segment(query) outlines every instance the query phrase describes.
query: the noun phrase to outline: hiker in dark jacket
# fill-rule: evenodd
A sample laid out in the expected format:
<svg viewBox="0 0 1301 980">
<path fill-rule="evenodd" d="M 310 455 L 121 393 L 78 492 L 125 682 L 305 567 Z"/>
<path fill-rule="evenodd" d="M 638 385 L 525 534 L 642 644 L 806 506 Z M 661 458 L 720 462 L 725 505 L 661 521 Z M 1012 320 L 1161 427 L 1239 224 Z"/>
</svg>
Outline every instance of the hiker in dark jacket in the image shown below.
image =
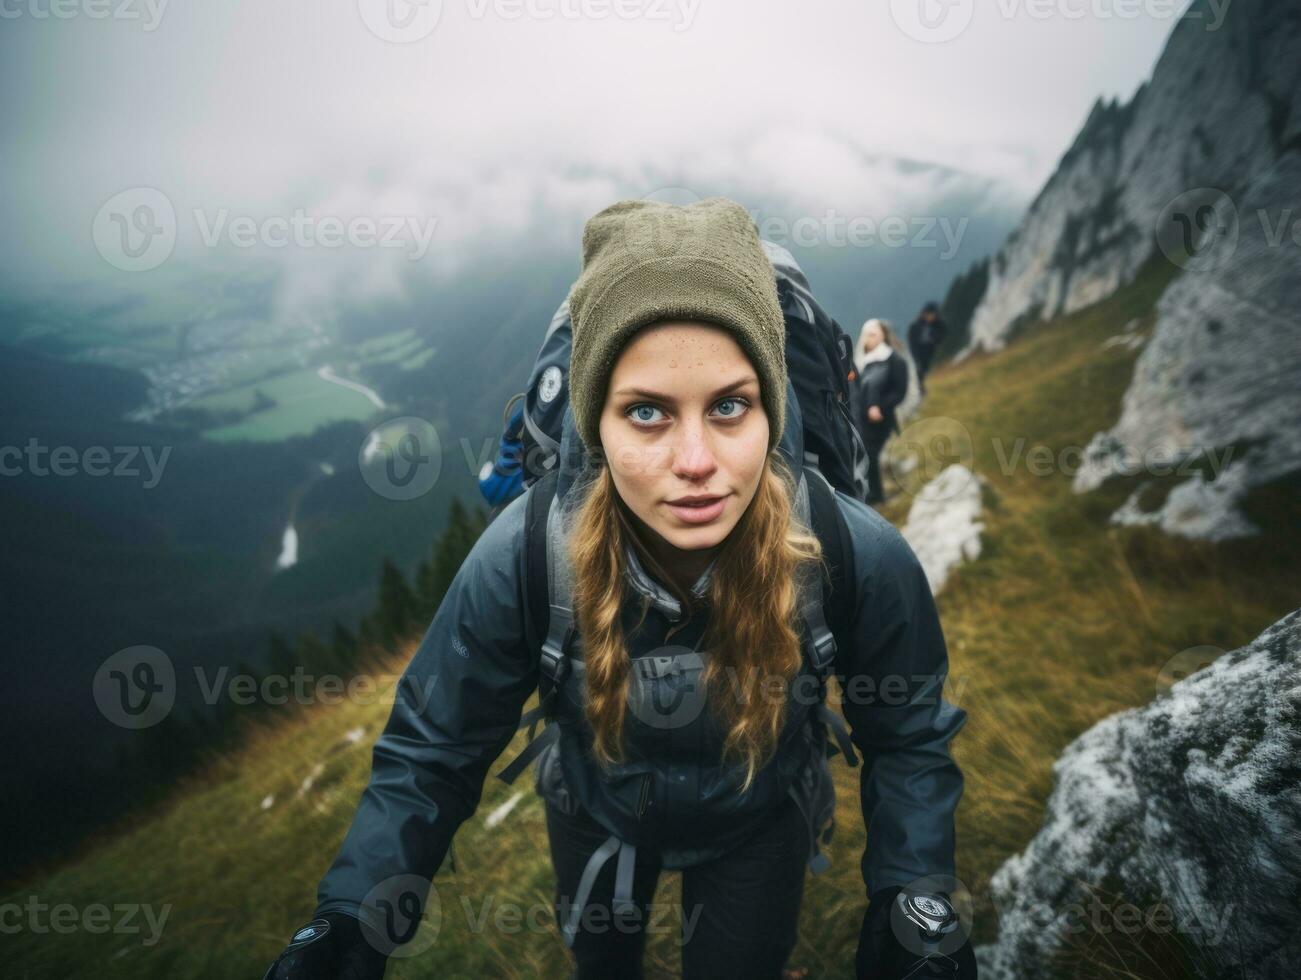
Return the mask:
<svg viewBox="0 0 1301 980">
<path fill-rule="evenodd" d="M 830 488 L 816 470 L 802 471 L 802 428 L 783 357 L 784 322 L 771 273 L 751 217 L 735 202 L 713 197 L 685 207 L 638 200 L 618 202 L 587 221 L 581 275 L 570 296 L 573 321 L 569 415 L 560 470 L 532 485 L 489 525 L 462 564 L 402 679 L 388 725 L 375 745 L 371 778 L 343 844 L 318 889 L 316 914 L 266 974 L 271 980 L 381 977 L 387 957 L 419 946 L 433 926 L 417 929 L 454 834 L 477 810 L 487 772 L 517 733 L 525 704 L 544 676 L 552 680 L 545 699 L 555 712 L 538 766 L 556 885 L 554 913 L 579 977 L 638 977 L 659 874 L 682 869 L 682 975 L 780 979 L 793 946 L 811 842 L 806 787 L 827 762 L 818 722 L 834 716 L 809 665 L 832 657 L 848 729 L 841 752 L 862 752 L 861 807 L 869 838 L 861 864 L 868 904 L 859 928 L 855 975 L 894 980 L 934 966 L 948 976 L 975 977 L 974 956 L 948 899 L 954 888 L 954 815 L 964 780 L 947 747 L 967 715 L 942 698 L 948 657 L 931 592 L 917 559 L 899 533 L 862 502 Z M 820 559 L 837 553 L 846 593 L 824 607 Z M 539 586 L 550 591 L 546 626 L 533 616 Z M 541 584 L 533 528 L 546 530 Z M 842 533 L 818 532 L 829 510 Z M 442 930 L 459 903 L 442 900 Z M 565 462 L 577 444 L 582 466 Z"/>
<path fill-rule="evenodd" d="M 942 344 L 948 328 L 939 313 L 939 306 L 935 301 L 926 303 L 919 315 L 910 326 L 908 333 L 909 349 L 917 371 L 920 391 L 925 394 L 924 378 L 929 371 L 936 349 Z"/>
<path fill-rule="evenodd" d="M 907 394 L 908 372 L 903 356 L 898 351 L 898 340 L 886 320 L 868 319 L 861 330 L 856 352 L 855 361 L 859 376 L 855 396 L 856 420 L 868 452 L 868 503 L 881 503 L 885 498 L 880 466 L 880 455 L 891 434 L 899 432 L 896 410 Z"/>
</svg>

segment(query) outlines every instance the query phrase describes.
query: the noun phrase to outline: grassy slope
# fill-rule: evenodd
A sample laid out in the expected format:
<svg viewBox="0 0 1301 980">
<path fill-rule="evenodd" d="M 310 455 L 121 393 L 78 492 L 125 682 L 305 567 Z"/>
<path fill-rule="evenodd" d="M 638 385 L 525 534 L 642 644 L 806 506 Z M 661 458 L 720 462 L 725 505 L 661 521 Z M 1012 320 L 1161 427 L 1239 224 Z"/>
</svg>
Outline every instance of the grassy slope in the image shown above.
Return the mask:
<svg viewBox="0 0 1301 980">
<path fill-rule="evenodd" d="M 988 879 L 1007 856 L 1022 849 L 1038 829 L 1052 781 L 1051 764 L 1073 738 L 1105 715 L 1152 700 L 1161 666 L 1181 650 L 1205 644 L 1232 650 L 1297 606 L 1301 576 L 1292 559 L 1298 538 L 1290 487 L 1267 487 L 1247 501 L 1248 512 L 1269 531 L 1263 538 L 1217 545 L 1175 539 L 1152 530 L 1110 527 L 1106 519 L 1141 480 L 1119 480 L 1083 497 L 1071 493 L 1069 471 L 1036 476 L 1023 461 L 1009 475 L 999 461 L 1011 455 L 1010 445 L 1019 437 L 1054 451 L 1086 445 L 1093 434 L 1115 423 L 1137 353 L 1101 345 L 1137 317 L 1144 335 L 1152 329 L 1152 306 L 1169 279 L 1160 265 L 1148 268 L 1135 284 L 1103 303 L 1028 333 L 1003 352 L 971 358 L 938 373 L 929 388 L 925 414 L 956 419 L 971 433 L 976 471 L 987 482 L 985 552 L 954 575 L 938 600 L 951 654 L 951 687 L 969 713 L 969 723 L 954 748 L 966 775 L 966 796 L 959 810 L 959 875 L 977 896 L 976 937 L 981 942 L 996 934 L 995 912 L 985 896 Z M 906 515 L 907 498 L 892 499 L 889 516 L 901 523 Z M 1183 477 L 1153 479 L 1156 490 Z"/>
<path fill-rule="evenodd" d="M 939 602 L 951 651 L 950 695 L 971 717 L 954 748 L 968 781 L 959 816 L 959 874 L 977 896 L 976 937 L 983 942 L 995 932 L 994 912 L 983 896 L 990 874 L 1034 835 L 1051 787 L 1051 763 L 1070 739 L 1108 713 L 1152 699 L 1160 665 L 1182 648 L 1208 643 L 1228 649 L 1249 639 L 1291 607 L 1301 582 L 1283 557 L 1297 542 L 1272 536 L 1270 551 L 1257 542 L 1217 546 L 1173 540 L 1143 529 L 1110 529 L 1105 518 L 1129 491 L 1121 484 L 1081 498 L 1070 493 L 1068 475 L 1035 476 L 1024 465 L 1008 476 L 1000 471 L 992 437 L 1060 448 L 1081 444 L 1114 421 L 1135 355 L 1122 349 L 1101 350 L 1101 343 L 1137 316 L 1149 330 L 1151 306 L 1166 281 L 1157 268 L 1106 303 L 1025 335 L 1008 350 L 943 369 L 933 377 L 926 413 L 959 420 L 973 436 L 975 469 L 988 481 L 986 552 L 952 577 Z M 173 803 L 1 901 L 91 906 L 136 902 L 171 908 L 161 943 L 144 947 L 140 933 L 35 933 L 28 929 L 6 937 L 7 975 L 15 977 L 257 977 L 314 905 L 314 889 L 346 830 L 369 771 L 369 748 L 389 712 L 383 696 L 371 703 L 318 708 L 253 737 L 245 750 L 216 761 L 204 777 L 177 789 Z M 553 883 L 542 810 L 526 775 L 517 785 L 524 797 L 497 829 L 485 828 L 487 814 L 518 791 L 489 777 L 480 810 L 457 836 L 458 875 L 445 866 L 436 879 L 442 914 L 437 940 L 423 954 L 390 966 L 390 977 L 479 976 L 526 978 L 566 975 L 565 950 L 545 917 Z M 847 976 L 863 899 L 858 867 L 864 835 L 857 809 L 856 773 L 836 763 L 841 803 L 831 871 L 807 881 L 795 964 L 809 966 L 813 976 Z M 678 956 L 672 914 L 647 949 L 648 976 L 676 976 Z M 493 911 L 513 904 L 534 913 L 544 930 L 492 926 Z M 1294 495 L 1275 487 L 1251 501 L 1259 518 L 1277 517 Z M 677 895 L 679 876 L 665 874 L 656 900 L 668 907 Z M 489 913 L 488 926 L 477 930 L 467 923 L 467 909 Z M 891 501 L 890 516 L 902 522 L 909 501 L 902 495 Z M 317 764 L 323 767 L 306 793 L 298 790 Z M 360 726 L 365 735 L 354 745 L 344 735 Z"/>
</svg>

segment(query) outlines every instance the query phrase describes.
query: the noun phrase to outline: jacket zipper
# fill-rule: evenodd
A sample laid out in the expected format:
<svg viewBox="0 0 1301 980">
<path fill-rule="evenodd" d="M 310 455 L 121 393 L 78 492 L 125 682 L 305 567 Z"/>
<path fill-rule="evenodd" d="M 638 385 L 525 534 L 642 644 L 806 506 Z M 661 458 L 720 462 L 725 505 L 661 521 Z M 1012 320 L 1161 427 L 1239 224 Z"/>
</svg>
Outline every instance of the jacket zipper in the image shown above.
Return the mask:
<svg viewBox="0 0 1301 980">
<path fill-rule="evenodd" d="M 642 786 L 638 805 L 637 814 L 639 818 L 643 816 L 648 805 L 650 788 L 653 777 L 653 773 L 646 773 L 643 778 Z"/>
</svg>

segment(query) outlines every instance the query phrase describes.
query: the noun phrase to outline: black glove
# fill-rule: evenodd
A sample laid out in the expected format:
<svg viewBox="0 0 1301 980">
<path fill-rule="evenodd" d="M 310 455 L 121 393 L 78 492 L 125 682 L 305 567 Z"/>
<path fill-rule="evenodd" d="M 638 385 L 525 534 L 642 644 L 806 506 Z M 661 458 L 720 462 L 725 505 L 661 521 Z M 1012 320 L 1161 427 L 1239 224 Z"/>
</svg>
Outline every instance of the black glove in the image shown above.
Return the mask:
<svg viewBox="0 0 1301 980">
<path fill-rule="evenodd" d="M 387 958 L 380 950 L 380 944 L 368 941 L 357 918 L 340 913 L 327 913 L 299 929 L 289 944 L 267 971 L 262 980 L 383 980 Z"/>
<path fill-rule="evenodd" d="M 891 908 L 902 889 L 896 886 L 878 890 L 864 915 L 856 957 L 855 974 L 857 980 L 931 980 L 938 977 L 947 980 L 977 980 L 977 966 L 969 938 L 963 935 L 961 946 L 948 951 L 948 943 L 942 944 L 946 951 L 923 955 L 920 951 L 920 942 L 905 945 L 895 933 L 891 921 Z M 899 928 L 917 928 L 903 920 Z"/>
</svg>

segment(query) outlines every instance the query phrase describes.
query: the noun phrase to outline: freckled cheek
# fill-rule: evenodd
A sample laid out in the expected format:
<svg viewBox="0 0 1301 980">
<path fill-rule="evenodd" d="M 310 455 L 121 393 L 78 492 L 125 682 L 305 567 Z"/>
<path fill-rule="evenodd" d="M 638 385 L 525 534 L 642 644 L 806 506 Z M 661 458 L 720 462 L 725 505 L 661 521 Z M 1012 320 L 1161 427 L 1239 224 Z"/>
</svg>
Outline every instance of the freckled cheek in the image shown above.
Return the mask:
<svg viewBox="0 0 1301 980">
<path fill-rule="evenodd" d="M 718 461 L 728 474 L 732 483 L 738 490 L 752 490 L 757 483 L 762 473 L 766 457 L 766 439 L 756 443 L 734 446 L 732 450 L 719 457 Z"/>
<path fill-rule="evenodd" d="M 653 450 L 643 446 L 625 443 L 621 446 L 606 447 L 607 461 L 619 494 L 633 511 L 645 517 L 658 497 L 657 489 L 662 482 L 664 465 Z"/>
</svg>

